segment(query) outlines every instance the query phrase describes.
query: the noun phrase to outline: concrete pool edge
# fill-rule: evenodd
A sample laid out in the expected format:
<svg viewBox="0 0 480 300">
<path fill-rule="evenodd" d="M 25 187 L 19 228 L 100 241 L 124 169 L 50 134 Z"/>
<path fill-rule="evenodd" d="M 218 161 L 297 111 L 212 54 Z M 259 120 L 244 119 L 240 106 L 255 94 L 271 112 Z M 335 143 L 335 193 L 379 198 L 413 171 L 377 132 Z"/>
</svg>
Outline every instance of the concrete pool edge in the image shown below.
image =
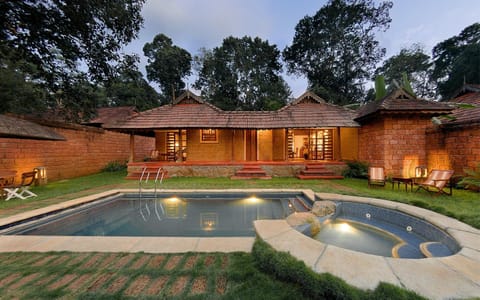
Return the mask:
<svg viewBox="0 0 480 300">
<path fill-rule="evenodd" d="M 377 256 L 349 250 L 321 243 L 302 234 L 289 225 L 286 220 L 259 220 L 254 222 L 257 235 L 278 251 L 288 252 L 318 273 L 328 272 L 343 279 L 348 283 L 363 289 L 373 289 L 381 282 L 386 282 L 412 290 L 430 299 L 469 298 L 480 296 L 480 231 L 457 220 L 421 208 L 399 203 L 379 199 L 323 193 L 316 193 L 317 197 L 324 200 L 361 202 L 401 211 L 427 221 L 446 231 L 455 238 L 460 245 L 461 249 L 458 253 L 447 257 L 416 259 L 402 259 Z"/>
<path fill-rule="evenodd" d="M 65 251 L 92 252 L 133 252 L 166 253 L 205 252 L 251 252 L 255 237 L 210 237 L 206 238 L 196 237 L 112 237 L 98 236 L 94 237 L 72 236 L 32 236 L 10 235 L 0 235 L 0 252 L 14 252 L 18 251 L 30 252 Z M 16 223 L 39 216 L 57 212 L 101 199 L 125 193 L 138 193 L 138 189 L 114 189 L 107 191 L 90 195 L 14 215 L 0 219 L 0 227 Z M 219 193 L 226 192 L 247 192 L 251 193 L 272 192 L 296 192 L 303 193 L 310 198 L 314 199 L 314 192 L 310 190 L 292 189 L 213 189 L 209 190 L 195 189 L 162 189 L 157 192 L 166 193 L 180 193 L 203 192 Z M 142 192 L 153 193 L 154 189 L 143 189 Z"/>
</svg>

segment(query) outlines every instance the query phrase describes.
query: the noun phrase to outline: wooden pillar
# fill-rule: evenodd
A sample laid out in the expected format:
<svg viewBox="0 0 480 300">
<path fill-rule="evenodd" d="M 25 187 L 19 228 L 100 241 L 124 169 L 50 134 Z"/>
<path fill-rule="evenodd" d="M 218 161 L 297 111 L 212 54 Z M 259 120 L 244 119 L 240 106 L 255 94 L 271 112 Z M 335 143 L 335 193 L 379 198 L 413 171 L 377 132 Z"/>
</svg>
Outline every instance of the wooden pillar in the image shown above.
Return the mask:
<svg viewBox="0 0 480 300">
<path fill-rule="evenodd" d="M 129 163 L 134 162 L 135 152 L 135 138 L 134 134 L 130 134 L 130 148 L 129 159 L 128 161 Z"/>
<path fill-rule="evenodd" d="M 337 141 L 338 148 L 336 155 L 335 160 L 340 160 L 342 159 L 341 154 L 342 153 L 341 150 L 341 133 L 340 129 L 342 128 L 338 127 L 337 128 L 337 137 L 338 143 Z"/>
</svg>

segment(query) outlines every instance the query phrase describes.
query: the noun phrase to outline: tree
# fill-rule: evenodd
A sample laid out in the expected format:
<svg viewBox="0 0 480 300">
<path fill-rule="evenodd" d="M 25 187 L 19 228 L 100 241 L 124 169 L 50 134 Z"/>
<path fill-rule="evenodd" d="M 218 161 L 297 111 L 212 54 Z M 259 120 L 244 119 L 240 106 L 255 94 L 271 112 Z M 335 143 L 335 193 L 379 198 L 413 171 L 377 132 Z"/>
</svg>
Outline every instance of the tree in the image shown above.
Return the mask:
<svg viewBox="0 0 480 300">
<path fill-rule="evenodd" d="M 364 98 L 364 82 L 371 79 L 376 63 L 385 55 L 385 49 L 379 47 L 379 43 L 374 36 L 376 31 L 387 29 L 391 20 L 389 16 L 389 9 L 393 6 L 391 1 L 382 2 L 376 7 L 373 0 L 331 0 L 312 17 L 307 16 L 300 20 L 295 29 L 295 34 L 292 44 L 284 49 L 283 55 L 290 73 L 304 75 L 308 80 L 310 88 L 328 101 L 339 104 L 344 104 L 358 102 Z"/>
<path fill-rule="evenodd" d="M 433 77 L 438 83 L 438 90 L 444 100 L 453 96 L 454 92 L 461 88 L 464 83 L 480 83 L 480 23 L 475 23 L 464 28 L 460 34 L 452 37 L 437 44 L 433 49 L 434 70 Z"/>
<path fill-rule="evenodd" d="M 64 92 L 75 86 L 74 82 L 79 82 L 79 73 L 82 81 L 87 80 L 91 83 L 104 81 L 112 76 L 112 66 L 120 57 L 119 51 L 123 45 L 134 39 L 143 23 L 141 12 L 144 0 L 121 0 L 117 1 L 95 0 L 75 0 L 71 1 L 45 0 L 1 1 L 0 6 L 0 61 L 1 65 L 17 66 L 21 61 L 34 67 L 35 72 L 26 73 L 25 82 L 43 88 L 47 97 L 47 104 L 56 103 L 53 98 L 60 92 L 65 96 Z M 66 108 L 74 109 L 85 107 L 81 102 Z M 89 73 L 81 72 L 86 67 Z M 82 112 L 83 116 L 88 117 L 88 113 Z M 35 97 L 31 102 L 39 100 Z M 78 115 L 75 111 L 72 115 Z"/>
<path fill-rule="evenodd" d="M 257 37 L 253 39 L 246 36 L 242 38 L 229 37 L 224 39 L 222 45 L 210 51 L 205 50 L 195 58 L 197 66 L 199 77 L 194 86 L 202 91 L 202 96 L 208 101 L 225 110 L 275 110 L 285 105 L 290 93 L 288 86 L 281 76 L 282 66 L 280 62 L 280 52 L 275 45 L 271 45 Z"/>
<path fill-rule="evenodd" d="M 178 96 L 185 87 L 185 83 L 182 79 L 191 74 L 191 66 L 192 58 L 189 52 L 184 49 L 177 46 L 173 45 L 172 40 L 164 34 L 157 34 L 151 43 L 146 43 L 143 48 L 143 52 L 148 59 L 148 65 L 146 66 L 147 74 L 147 78 L 158 83 L 163 94 L 163 96 L 169 98 L 169 95 L 173 94 Z"/>
<path fill-rule="evenodd" d="M 106 84 L 106 94 L 109 106 L 135 106 L 142 111 L 159 106 L 161 103 L 160 97 L 153 87 L 144 79 L 142 74 L 138 69 L 139 57 L 135 55 L 133 56 L 126 56 L 124 61 L 121 62 L 117 67 L 117 76 Z"/>
<path fill-rule="evenodd" d="M 385 77 L 385 81 L 389 84 L 387 90 L 391 91 L 397 87 L 397 85 L 404 81 L 404 74 L 408 74 L 408 80 L 410 83 L 413 90 L 418 97 L 425 98 L 435 98 L 436 89 L 436 85 L 432 78 L 433 65 L 430 59 L 429 55 L 425 54 L 421 46 L 416 44 L 411 47 L 401 49 L 399 53 L 391 57 L 383 62 L 382 66 L 376 69 L 375 76 L 382 75 Z"/>
</svg>

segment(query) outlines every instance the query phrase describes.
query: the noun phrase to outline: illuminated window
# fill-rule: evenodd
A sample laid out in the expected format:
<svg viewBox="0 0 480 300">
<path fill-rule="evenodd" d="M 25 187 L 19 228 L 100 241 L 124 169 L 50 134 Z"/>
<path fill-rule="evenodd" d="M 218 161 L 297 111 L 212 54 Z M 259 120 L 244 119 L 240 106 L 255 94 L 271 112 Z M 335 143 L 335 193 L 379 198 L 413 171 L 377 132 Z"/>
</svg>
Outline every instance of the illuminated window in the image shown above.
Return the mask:
<svg viewBox="0 0 480 300">
<path fill-rule="evenodd" d="M 201 129 L 201 142 L 204 143 L 217 143 L 218 141 L 217 130 L 215 129 Z"/>
</svg>

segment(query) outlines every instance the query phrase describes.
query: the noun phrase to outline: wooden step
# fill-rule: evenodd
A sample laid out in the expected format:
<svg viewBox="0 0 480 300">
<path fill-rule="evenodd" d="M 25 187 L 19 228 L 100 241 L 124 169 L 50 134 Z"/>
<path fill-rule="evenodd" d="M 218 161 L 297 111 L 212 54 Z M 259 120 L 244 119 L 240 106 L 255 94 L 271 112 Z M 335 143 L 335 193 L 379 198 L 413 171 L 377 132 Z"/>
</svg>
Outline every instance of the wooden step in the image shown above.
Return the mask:
<svg viewBox="0 0 480 300">
<path fill-rule="evenodd" d="M 271 176 L 267 175 L 267 173 L 259 166 L 245 166 L 241 169 L 236 171 L 234 176 L 230 177 L 232 179 L 271 179 Z"/>
<path fill-rule="evenodd" d="M 296 178 L 298 178 L 303 180 L 308 179 L 343 179 L 343 176 L 337 175 L 333 172 L 330 170 L 326 169 L 324 165 L 320 164 L 306 164 L 304 170 L 300 171 Z"/>
</svg>

